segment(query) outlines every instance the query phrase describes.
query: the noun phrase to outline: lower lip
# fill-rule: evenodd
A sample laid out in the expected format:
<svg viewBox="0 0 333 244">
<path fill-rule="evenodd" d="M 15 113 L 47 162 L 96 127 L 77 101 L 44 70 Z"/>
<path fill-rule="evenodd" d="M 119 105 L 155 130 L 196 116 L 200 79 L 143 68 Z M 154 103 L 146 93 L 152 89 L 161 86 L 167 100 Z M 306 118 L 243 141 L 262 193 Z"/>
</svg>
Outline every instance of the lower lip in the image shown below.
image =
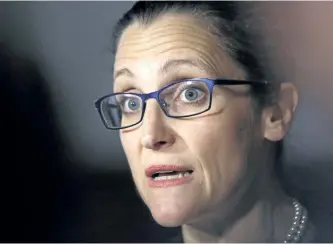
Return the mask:
<svg viewBox="0 0 333 244">
<path fill-rule="evenodd" d="M 193 179 L 193 172 L 192 174 L 185 176 L 184 176 L 180 178 L 164 180 L 153 180 L 153 178 L 149 178 L 148 181 L 148 186 L 152 188 L 163 188 L 175 186 L 186 184 L 192 181 Z"/>
</svg>

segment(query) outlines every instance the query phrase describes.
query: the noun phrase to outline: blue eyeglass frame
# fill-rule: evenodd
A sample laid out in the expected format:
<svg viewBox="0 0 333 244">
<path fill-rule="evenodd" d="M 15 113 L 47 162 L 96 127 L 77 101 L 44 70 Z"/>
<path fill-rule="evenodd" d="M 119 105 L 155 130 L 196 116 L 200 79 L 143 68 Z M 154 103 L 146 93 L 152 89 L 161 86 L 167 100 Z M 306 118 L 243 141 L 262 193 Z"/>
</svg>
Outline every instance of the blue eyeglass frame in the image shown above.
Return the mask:
<svg viewBox="0 0 333 244">
<path fill-rule="evenodd" d="M 182 118 L 195 116 L 206 112 L 211 109 L 212 99 L 212 95 L 213 89 L 215 85 L 242 85 L 261 86 L 269 84 L 267 81 L 260 81 L 240 80 L 217 78 L 192 78 L 190 79 L 186 79 L 179 81 L 171 83 L 163 87 L 156 91 L 149 93 L 138 93 L 124 92 L 112 93 L 104 96 L 100 98 L 95 101 L 95 106 L 101 118 L 103 123 L 107 129 L 113 130 L 117 130 L 124 129 L 134 126 L 142 122 L 145 113 L 146 105 L 147 100 L 151 99 L 155 99 L 158 103 L 166 116 L 172 118 Z M 163 107 L 159 98 L 160 93 L 164 90 L 176 84 L 185 82 L 189 82 L 192 81 L 198 81 L 205 82 L 209 89 L 210 95 L 209 104 L 208 108 L 201 112 L 193 114 L 182 116 L 184 115 L 176 115 L 178 116 L 169 115 Z M 106 122 L 103 115 L 101 107 L 101 103 L 105 98 L 121 94 L 135 95 L 141 98 L 142 102 L 142 112 L 141 117 L 137 123 L 128 126 L 120 127 L 109 127 Z"/>
</svg>

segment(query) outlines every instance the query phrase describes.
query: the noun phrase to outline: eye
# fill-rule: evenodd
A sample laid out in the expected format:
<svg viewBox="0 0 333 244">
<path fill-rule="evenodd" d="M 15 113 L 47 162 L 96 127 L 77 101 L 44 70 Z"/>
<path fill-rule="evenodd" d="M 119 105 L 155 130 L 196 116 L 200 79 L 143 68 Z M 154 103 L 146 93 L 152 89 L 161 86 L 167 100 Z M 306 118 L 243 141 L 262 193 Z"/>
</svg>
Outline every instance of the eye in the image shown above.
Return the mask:
<svg viewBox="0 0 333 244">
<path fill-rule="evenodd" d="M 180 95 L 180 99 L 184 102 L 187 103 L 194 102 L 202 98 L 205 94 L 198 88 L 191 87 L 183 90 Z"/>
<path fill-rule="evenodd" d="M 124 113 L 132 113 L 136 112 L 141 109 L 141 99 L 137 97 L 124 97 L 122 102 L 121 104 Z"/>
</svg>

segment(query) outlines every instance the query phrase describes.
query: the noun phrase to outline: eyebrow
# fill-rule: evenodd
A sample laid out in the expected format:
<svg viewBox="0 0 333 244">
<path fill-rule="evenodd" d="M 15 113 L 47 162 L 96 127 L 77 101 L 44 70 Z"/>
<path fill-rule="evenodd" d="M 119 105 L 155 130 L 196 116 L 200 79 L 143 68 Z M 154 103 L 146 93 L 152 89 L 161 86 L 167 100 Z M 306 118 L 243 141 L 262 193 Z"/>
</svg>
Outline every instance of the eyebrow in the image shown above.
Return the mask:
<svg viewBox="0 0 333 244">
<path fill-rule="evenodd" d="M 198 59 L 170 59 L 172 60 L 168 60 L 159 68 L 158 73 L 163 74 L 165 74 L 169 72 L 173 69 L 179 66 L 184 65 L 190 66 L 207 72 L 212 70 L 207 64 L 202 61 Z M 120 76 L 123 76 L 134 77 L 134 74 L 127 68 L 123 68 L 115 72 L 114 79 L 115 79 Z"/>
<path fill-rule="evenodd" d="M 134 77 L 133 73 L 128 69 L 126 68 L 122 68 L 124 69 L 121 69 L 115 72 L 114 79 L 115 79 L 120 76 L 124 75 L 130 77 Z"/>
</svg>

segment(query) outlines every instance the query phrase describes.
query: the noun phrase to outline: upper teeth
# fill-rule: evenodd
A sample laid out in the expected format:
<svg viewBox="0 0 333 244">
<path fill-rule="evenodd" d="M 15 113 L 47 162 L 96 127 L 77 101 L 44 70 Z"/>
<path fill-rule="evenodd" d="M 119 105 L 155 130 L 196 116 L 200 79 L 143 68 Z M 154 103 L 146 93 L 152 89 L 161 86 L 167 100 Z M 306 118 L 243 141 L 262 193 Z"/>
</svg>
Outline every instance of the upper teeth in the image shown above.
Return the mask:
<svg viewBox="0 0 333 244">
<path fill-rule="evenodd" d="M 152 179 L 157 180 L 167 180 L 180 178 L 190 175 L 190 173 L 188 172 L 180 172 L 174 175 L 162 176 L 158 176 Z"/>
</svg>

